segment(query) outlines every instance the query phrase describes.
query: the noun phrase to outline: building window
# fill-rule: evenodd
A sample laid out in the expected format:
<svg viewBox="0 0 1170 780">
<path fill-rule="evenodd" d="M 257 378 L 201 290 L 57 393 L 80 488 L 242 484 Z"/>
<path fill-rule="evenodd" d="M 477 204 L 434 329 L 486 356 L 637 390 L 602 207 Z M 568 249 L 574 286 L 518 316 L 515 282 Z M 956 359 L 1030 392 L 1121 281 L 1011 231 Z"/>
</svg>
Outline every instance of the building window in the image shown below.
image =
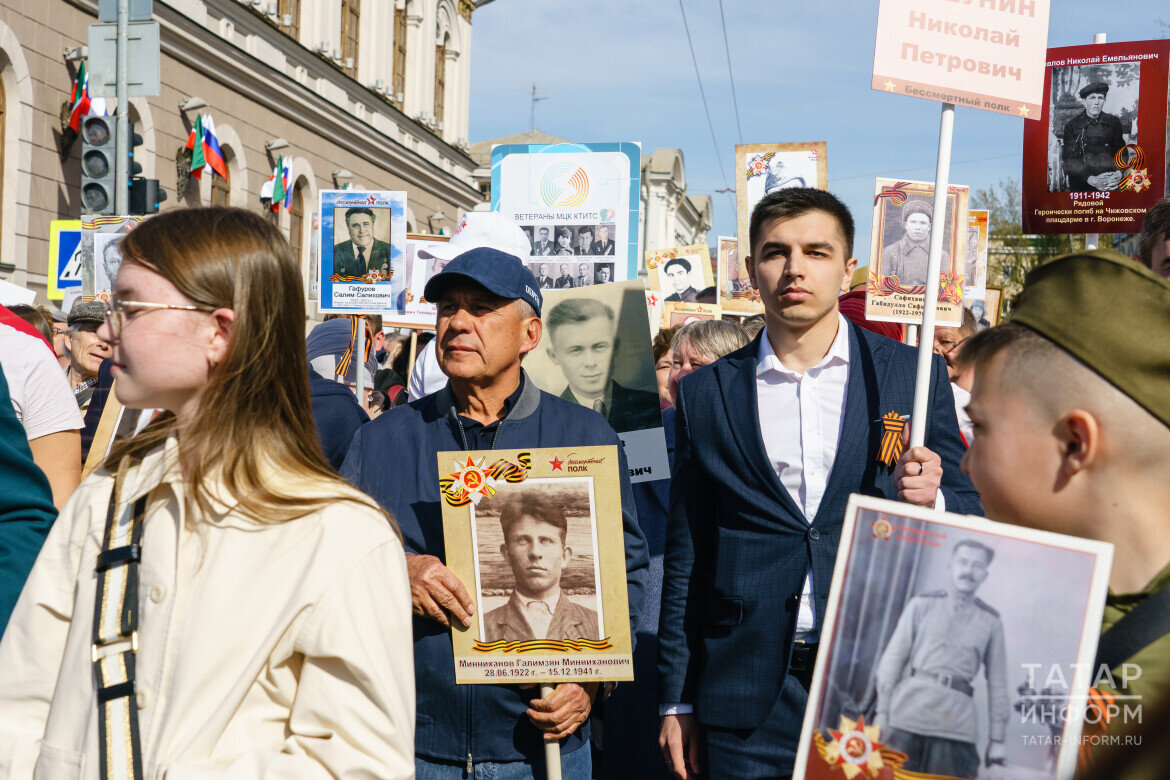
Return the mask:
<svg viewBox="0 0 1170 780">
<path fill-rule="evenodd" d="M 444 37 L 443 43 L 436 46 L 435 55 L 435 75 L 434 98 L 434 107 L 433 111 L 436 121 L 440 123 L 444 121 L 445 89 L 445 69 L 448 38 Z"/>
<path fill-rule="evenodd" d="M 230 180 L 213 173 L 208 168 L 207 173 L 212 179 L 211 185 L 210 206 L 230 206 Z M 227 162 L 229 153 L 225 148 L 224 152 L 225 158 L 225 169 Z M 230 177 L 230 168 L 228 171 Z"/>
<path fill-rule="evenodd" d="M 294 186 L 291 203 L 290 214 L 290 226 L 289 241 L 299 265 L 302 257 L 304 214 L 304 200 L 303 193 L 305 186 L 303 177 Z"/>
<path fill-rule="evenodd" d="M 404 7 L 395 9 L 394 16 L 394 51 L 393 68 L 392 101 L 401 110 L 403 101 L 399 96 L 404 96 L 405 88 L 407 21 L 407 11 Z"/>
<path fill-rule="evenodd" d="M 341 7 L 341 42 L 342 50 L 341 55 L 343 66 L 347 63 L 352 63 L 351 67 L 344 68 L 350 75 L 356 78 L 359 43 L 359 30 L 360 0 L 342 0 Z"/>
<path fill-rule="evenodd" d="M 295 39 L 299 40 L 300 18 L 300 10 L 301 0 L 278 0 L 278 14 L 282 20 L 285 14 L 290 17 L 290 23 L 286 26 L 282 25 L 281 29 L 286 33 Z"/>
<path fill-rule="evenodd" d="M 484 202 L 490 202 L 491 198 L 491 186 L 490 181 L 479 182 L 478 188 Z"/>
</svg>

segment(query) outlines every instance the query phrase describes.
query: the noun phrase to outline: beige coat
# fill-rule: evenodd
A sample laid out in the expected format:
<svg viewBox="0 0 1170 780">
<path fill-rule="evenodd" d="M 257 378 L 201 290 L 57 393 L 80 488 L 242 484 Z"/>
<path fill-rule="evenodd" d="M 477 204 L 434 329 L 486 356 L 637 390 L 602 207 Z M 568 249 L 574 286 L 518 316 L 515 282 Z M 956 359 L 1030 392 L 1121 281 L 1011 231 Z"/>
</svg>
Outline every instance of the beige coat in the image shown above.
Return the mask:
<svg viewBox="0 0 1170 780">
<path fill-rule="evenodd" d="M 350 501 L 335 501 L 310 515 L 287 523 L 259 526 L 228 510 L 218 517 L 186 523 L 173 439 L 125 477 L 122 506 L 149 492 L 140 564 L 137 696 L 144 769 L 146 778 L 413 778 L 414 687 L 409 586 L 401 542 L 382 514 Z M 60 780 L 99 778 L 96 693 L 90 653 L 95 596 L 94 574 L 113 478 L 102 469 L 83 482 L 61 512 L 31 573 L 0 645 L 0 777 Z M 326 487 L 340 498 L 347 488 Z M 301 492 L 323 489 L 305 484 Z"/>
</svg>

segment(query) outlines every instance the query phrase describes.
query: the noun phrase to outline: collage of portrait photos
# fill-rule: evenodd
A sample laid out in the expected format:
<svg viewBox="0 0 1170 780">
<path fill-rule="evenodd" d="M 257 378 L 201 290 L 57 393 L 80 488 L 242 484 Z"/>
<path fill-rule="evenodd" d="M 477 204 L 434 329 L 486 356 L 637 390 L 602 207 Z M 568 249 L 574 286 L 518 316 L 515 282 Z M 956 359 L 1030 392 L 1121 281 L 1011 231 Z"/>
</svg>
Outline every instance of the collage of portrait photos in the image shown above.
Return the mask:
<svg viewBox="0 0 1170 780">
<path fill-rule="evenodd" d="M 542 289 L 563 289 L 583 287 L 615 281 L 615 243 L 614 238 L 615 228 L 613 223 L 589 224 L 567 224 L 539 222 L 520 226 L 532 244 L 531 255 L 527 264 Z"/>
</svg>

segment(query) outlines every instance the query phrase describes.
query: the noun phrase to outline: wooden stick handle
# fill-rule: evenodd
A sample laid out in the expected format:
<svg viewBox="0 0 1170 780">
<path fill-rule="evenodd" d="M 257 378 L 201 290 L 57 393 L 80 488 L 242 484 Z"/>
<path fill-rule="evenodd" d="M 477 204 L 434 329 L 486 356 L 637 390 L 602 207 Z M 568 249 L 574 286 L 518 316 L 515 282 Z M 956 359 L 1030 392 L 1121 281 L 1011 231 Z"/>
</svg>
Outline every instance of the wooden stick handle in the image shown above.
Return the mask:
<svg viewBox="0 0 1170 780">
<path fill-rule="evenodd" d="M 546 772 L 547 780 L 562 780 L 561 765 L 560 741 L 546 741 L 544 745 L 545 750 L 546 768 Z M 546 699 L 553 693 L 554 685 L 550 683 L 542 683 L 540 688 L 541 692 L 541 697 Z M 589 749 L 586 745 L 584 749 Z"/>
</svg>

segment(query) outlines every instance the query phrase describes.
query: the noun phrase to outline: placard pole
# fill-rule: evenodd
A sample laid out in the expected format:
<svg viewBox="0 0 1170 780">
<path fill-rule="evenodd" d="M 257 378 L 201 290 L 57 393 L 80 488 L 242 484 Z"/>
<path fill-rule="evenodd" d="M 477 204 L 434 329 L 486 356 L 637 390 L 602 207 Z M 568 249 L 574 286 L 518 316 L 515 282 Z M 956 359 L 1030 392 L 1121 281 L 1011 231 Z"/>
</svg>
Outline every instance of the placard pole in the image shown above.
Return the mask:
<svg viewBox="0 0 1170 780">
<path fill-rule="evenodd" d="M 546 741 L 544 745 L 546 764 L 546 772 L 547 780 L 562 780 L 561 765 L 560 741 Z M 542 683 L 540 687 L 541 698 L 546 699 L 551 696 L 554 690 L 554 685 L 550 683 Z"/>
<path fill-rule="evenodd" d="M 1085 250 L 1096 250 L 1099 246 L 1099 233 L 1087 233 L 1085 236 Z M 1102 44 L 1106 43 L 1106 33 L 1095 33 L 1093 43 L 1096 44 Z"/>
<path fill-rule="evenodd" d="M 925 440 L 937 302 L 945 226 L 955 104 L 942 103 L 934 193 L 932 227 L 926 279 L 925 299 L 922 323 L 919 331 L 918 356 L 913 407 L 910 426 L 910 447 L 922 446 Z"/>
<path fill-rule="evenodd" d="M 407 374 L 403 379 L 409 384 L 409 379 L 413 372 L 413 368 L 417 357 L 418 331 L 415 327 L 410 327 L 410 337 L 409 352 L 407 364 Z"/>
<path fill-rule="evenodd" d="M 359 320 L 356 333 L 356 344 L 353 359 L 356 363 L 356 396 L 363 410 L 367 408 L 366 399 L 364 393 L 364 382 L 366 327 L 367 321 L 364 316 L 358 316 Z"/>
<path fill-rule="evenodd" d="M 918 332 L 919 326 L 915 324 L 907 324 L 904 339 L 904 343 L 910 346 L 917 346 L 918 342 Z"/>
</svg>

